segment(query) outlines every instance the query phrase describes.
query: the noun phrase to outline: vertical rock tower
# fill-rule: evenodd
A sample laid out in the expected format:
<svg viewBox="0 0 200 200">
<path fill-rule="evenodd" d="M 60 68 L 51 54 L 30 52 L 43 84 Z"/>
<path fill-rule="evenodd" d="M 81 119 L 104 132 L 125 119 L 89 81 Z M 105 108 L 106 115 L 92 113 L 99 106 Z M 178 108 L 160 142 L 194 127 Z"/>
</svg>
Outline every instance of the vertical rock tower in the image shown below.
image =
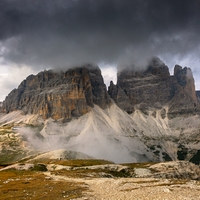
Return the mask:
<svg viewBox="0 0 200 200">
<path fill-rule="evenodd" d="M 18 88 L 13 90 L 6 98 L 1 109 L 6 113 L 17 110 L 22 110 L 25 114 L 29 113 L 34 114 L 38 114 L 45 119 L 49 118 L 58 119 L 64 119 L 69 120 L 74 117 L 78 117 L 88 112 L 95 104 L 99 106 L 104 109 L 111 104 L 111 100 L 107 92 L 105 84 L 104 84 L 100 69 L 96 66 L 90 65 L 85 65 L 85 66 L 67 70 L 66 72 L 43 71 L 36 75 L 31 75 L 25 80 L 20 84 Z"/>
<path fill-rule="evenodd" d="M 174 69 L 174 75 L 170 76 L 169 70 L 167 66 L 158 58 L 153 58 L 147 68 L 144 70 L 139 71 L 134 69 L 124 69 L 118 72 L 118 78 L 116 86 L 111 81 L 108 91 L 111 97 L 117 104 L 120 108 L 130 113 L 134 112 L 135 106 L 139 106 L 143 110 L 147 108 L 151 108 L 160 107 L 167 105 L 169 106 L 169 115 L 174 116 L 185 112 L 190 113 L 195 113 L 198 107 L 198 103 L 195 90 L 194 81 L 191 69 L 186 67 L 184 69 L 180 66 L 176 65 Z"/>
</svg>

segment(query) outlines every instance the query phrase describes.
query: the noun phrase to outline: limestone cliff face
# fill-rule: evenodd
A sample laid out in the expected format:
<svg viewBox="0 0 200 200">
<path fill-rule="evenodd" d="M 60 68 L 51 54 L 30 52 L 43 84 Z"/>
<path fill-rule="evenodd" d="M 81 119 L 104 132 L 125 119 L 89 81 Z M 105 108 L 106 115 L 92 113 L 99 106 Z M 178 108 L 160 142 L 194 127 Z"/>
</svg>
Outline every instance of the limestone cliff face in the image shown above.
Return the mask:
<svg viewBox="0 0 200 200">
<path fill-rule="evenodd" d="M 176 115 L 187 112 L 188 113 L 192 113 L 196 112 L 199 106 L 198 105 L 195 89 L 193 76 L 191 70 L 188 68 L 183 68 L 180 66 L 176 65 L 174 71 L 174 76 L 170 76 L 168 67 L 158 58 L 153 58 L 146 70 L 139 71 L 128 69 L 123 70 L 118 73 L 118 78 L 116 86 L 111 82 L 108 92 L 110 95 L 118 105 L 121 108 L 129 113 L 134 112 L 134 108 L 137 107 L 143 110 L 150 108 L 161 107 L 165 105 L 169 105 L 169 115 Z"/>
<path fill-rule="evenodd" d="M 43 71 L 36 75 L 31 75 L 25 80 L 21 83 L 17 89 L 15 89 L 8 95 L 3 103 L 2 110 L 7 113 L 16 110 L 21 110 L 25 113 L 32 113 L 41 115 L 45 119 L 51 117 L 54 119 L 61 119 L 61 118 L 69 120 L 75 117 L 80 116 L 90 111 L 90 108 L 94 106 L 94 104 L 98 105 L 103 109 L 110 105 L 111 101 L 109 96 L 107 93 L 105 84 L 104 84 L 100 69 L 91 65 L 87 65 L 87 66 L 71 69 L 65 72 Z"/>
<path fill-rule="evenodd" d="M 198 110 L 199 112 L 199 103 L 196 94 L 195 88 L 193 75 L 191 69 L 186 67 L 182 68 L 181 66 L 177 65 L 176 65 L 174 69 L 174 76 L 171 77 L 172 86 L 174 90 L 174 94 L 173 97 L 169 103 L 169 115 L 173 116 L 174 115 L 191 114 L 195 114 Z"/>
<path fill-rule="evenodd" d="M 169 72 L 168 67 L 157 58 L 154 58 L 146 70 L 141 71 L 131 70 L 132 69 L 127 70 L 125 69 L 119 72 L 118 73 L 118 78 L 116 88 L 114 91 L 111 83 L 111 85 L 108 92 L 115 101 L 120 107 L 128 112 L 134 112 L 134 106 L 143 103 L 142 107 L 148 106 L 149 107 L 154 107 L 156 103 L 166 103 L 172 98 L 173 94 L 172 88 L 170 86 L 170 76 Z M 123 96 L 129 99 L 129 105 L 128 110 L 123 104 L 124 100 Z"/>
<path fill-rule="evenodd" d="M 70 120 L 74 117 L 78 117 L 90 111 L 94 104 L 98 105 L 103 109 L 104 109 L 111 104 L 111 99 L 113 99 L 120 108 L 128 113 L 133 113 L 136 107 L 145 113 L 150 108 L 161 108 L 167 105 L 168 109 L 167 113 L 169 117 L 173 117 L 184 114 L 196 114 L 200 109 L 199 102 L 197 98 L 198 94 L 195 90 L 193 75 L 189 68 L 176 65 L 174 69 L 174 75 L 170 76 L 168 67 L 158 58 L 153 58 L 145 70 L 139 71 L 132 69 L 125 69 L 118 72 L 118 80 L 115 86 L 111 80 L 111 82 L 107 93 L 107 91 L 99 68 L 91 65 L 87 65 L 79 68 L 70 69 L 65 72 L 43 71 L 36 75 L 31 75 L 19 85 L 18 89 L 15 89 L 8 95 L 0 108 L 0 110 L 6 113 L 17 110 L 22 110 L 25 114 L 29 113 L 38 114 L 45 119 L 52 117 L 54 119 L 63 119 Z"/>
</svg>

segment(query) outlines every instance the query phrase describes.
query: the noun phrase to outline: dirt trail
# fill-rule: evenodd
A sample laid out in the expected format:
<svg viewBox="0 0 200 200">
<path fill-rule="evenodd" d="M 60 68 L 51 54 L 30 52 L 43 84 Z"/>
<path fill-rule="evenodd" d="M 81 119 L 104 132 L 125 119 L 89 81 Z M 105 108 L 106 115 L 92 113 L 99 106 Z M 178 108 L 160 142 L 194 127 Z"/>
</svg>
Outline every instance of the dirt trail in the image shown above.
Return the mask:
<svg viewBox="0 0 200 200">
<path fill-rule="evenodd" d="M 65 180 L 69 181 L 80 182 L 80 184 L 84 183 L 88 186 L 88 190 L 85 194 L 85 197 L 77 199 L 78 200 L 84 199 L 87 200 L 147 200 L 196 200 L 200 199 L 200 183 L 196 181 L 187 181 L 162 179 L 146 178 L 97 178 L 90 179 L 76 178 L 70 178 L 62 176 L 53 175 L 48 172 L 45 174 L 55 180 Z"/>
</svg>

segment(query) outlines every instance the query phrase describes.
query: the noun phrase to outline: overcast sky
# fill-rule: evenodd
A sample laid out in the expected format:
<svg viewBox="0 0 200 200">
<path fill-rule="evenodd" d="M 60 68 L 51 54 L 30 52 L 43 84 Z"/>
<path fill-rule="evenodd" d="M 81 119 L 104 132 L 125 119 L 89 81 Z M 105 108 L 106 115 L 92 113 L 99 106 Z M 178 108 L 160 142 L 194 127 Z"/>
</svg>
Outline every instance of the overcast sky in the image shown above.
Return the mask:
<svg viewBox="0 0 200 200">
<path fill-rule="evenodd" d="M 196 83 L 196 88 L 200 90 L 200 0 L 0 0 L 0 100 L 4 99 L 6 95 L 31 73 L 35 74 L 44 69 L 57 68 L 67 69 L 72 66 L 80 65 L 86 63 L 92 63 L 100 65 L 105 76 L 106 82 L 115 75 L 115 68 L 118 66 L 123 66 L 132 64 L 139 68 L 146 65 L 148 60 L 153 56 L 157 56 L 161 58 L 170 69 L 170 73 L 175 64 L 190 67 L 193 71 Z"/>
</svg>

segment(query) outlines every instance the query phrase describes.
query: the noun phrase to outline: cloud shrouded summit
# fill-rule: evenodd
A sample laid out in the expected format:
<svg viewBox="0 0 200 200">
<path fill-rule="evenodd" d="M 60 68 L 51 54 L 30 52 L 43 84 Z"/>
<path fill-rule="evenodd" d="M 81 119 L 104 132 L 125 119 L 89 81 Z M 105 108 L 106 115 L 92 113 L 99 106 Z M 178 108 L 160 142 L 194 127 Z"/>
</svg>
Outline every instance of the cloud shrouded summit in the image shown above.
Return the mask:
<svg viewBox="0 0 200 200">
<path fill-rule="evenodd" d="M 66 69 L 73 66 L 88 63 L 98 64 L 104 67 L 104 72 L 108 71 L 113 71 L 113 68 L 106 68 L 106 66 L 124 66 L 128 65 L 137 68 L 146 66 L 149 59 L 153 56 L 159 56 L 169 67 L 171 71 L 175 64 L 191 67 L 196 81 L 197 88 L 200 87 L 200 81 L 198 84 L 198 79 L 200 72 L 199 66 L 200 60 L 199 54 L 200 50 L 200 1 L 198 0 L 131 0 L 24 0 L 0 0 L 0 7 L 0 92 L 0 100 L 3 100 L 7 94 L 31 73 L 38 73 L 40 70 L 54 68 L 54 69 L 61 68 Z M 110 77 L 110 74 L 105 77 Z"/>
<path fill-rule="evenodd" d="M 91 62 L 98 63 L 102 62 L 109 63 L 127 63 L 131 62 L 143 65 L 150 56 L 159 55 L 167 57 L 174 56 L 182 58 L 186 56 L 196 55 L 200 47 L 200 28 L 199 24 L 200 20 L 200 2 L 197 0 L 190 1 L 186 0 L 177 1 L 171 0 L 165 0 L 161 1 L 157 0 L 136 0 L 132 1 L 126 0 L 68 0 L 60 0 L 56 1 L 50 0 L 1 0 L 0 5 L 0 27 L 1 61 L 5 63 L 13 63 L 21 65 L 28 65 L 36 68 L 57 67 L 86 63 Z"/>
</svg>

